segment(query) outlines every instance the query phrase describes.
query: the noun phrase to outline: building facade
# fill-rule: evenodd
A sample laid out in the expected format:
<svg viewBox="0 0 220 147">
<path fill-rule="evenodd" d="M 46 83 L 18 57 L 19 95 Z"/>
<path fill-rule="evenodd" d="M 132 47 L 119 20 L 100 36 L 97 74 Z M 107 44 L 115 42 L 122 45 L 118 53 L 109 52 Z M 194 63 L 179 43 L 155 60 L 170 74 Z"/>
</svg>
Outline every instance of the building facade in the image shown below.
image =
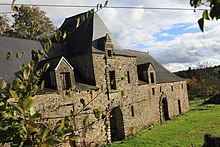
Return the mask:
<svg viewBox="0 0 220 147">
<path fill-rule="evenodd" d="M 46 59 L 41 63 L 50 63 L 50 67 L 46 75 L 43 77 L 46 82 L 47 89 L 35 96 L 35 111 L 40 110 L 43 114 L 42 121 L 47 121 L 52 123 L 65 116 L 71 111 L 77 114 L 87 107 L 92 109 L 79 114 L 74 118 L 76 123 L 74 128 L 79 136 L 74 143 L 75 145 L 92 146 L 108 143 L 115 141 L 121 140 L 137 132 L 150 125 L 168 120 L 189 110 L 188 98 L 186 81 L 178 77 L 170 72 L 151 56 L 147 53 L 125 49 L 122 49 L 97 14 L 93 14 L 87 19 L 77 28 L 72 27 L 77 23 L 77 18 L 86 14 L 80 14 L 66 19 L 60 28 L 61 32 L 66 32 L 68 37 L 60 43 L 55 43 L 49 52 Z M 95 118 L 93 114 L 94 109 L 98 109 L 101 113 L 109 116 L 104 120 Z M 88 126 L 83 126 L 83 122 L 87 116 L 89 121 Z M 70 97 L 65 95 L 68 89 L 72 89 Z M 8 38 L 6 37 L 1 37 L 0 41 Z"/>
</svg>

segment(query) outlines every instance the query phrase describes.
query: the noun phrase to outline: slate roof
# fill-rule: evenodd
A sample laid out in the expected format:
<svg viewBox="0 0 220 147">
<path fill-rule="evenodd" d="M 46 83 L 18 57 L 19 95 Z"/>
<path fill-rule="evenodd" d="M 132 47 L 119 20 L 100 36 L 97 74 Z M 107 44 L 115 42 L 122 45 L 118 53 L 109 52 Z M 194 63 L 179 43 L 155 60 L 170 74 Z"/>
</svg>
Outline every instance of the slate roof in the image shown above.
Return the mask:
<svg viewBox="0 0 220 147">
<path fill-rule="evenodd" d="M 114 37 L 104 23 L 98 15 L 98 14 L 95 13 L 94 15 L 93 22 L 93 29 L 92 46 L 97 49 L 97 41 L 98 39 L 103 37 L 107 35 L 105 34 L 109 34 L 111 39 L 112 39 L 113 49 L 117 49 L 118 50 L 122 49 L 122 48 Z"/>
<path fill-rule="evenodd" d="M 179 81 L 183 81 L 185 80 L 172 73 L 168 70 L 161 64 L 148 53 L 144 52 L 137 51 L 131 50 L 124 50 L 125 53 L 126 51 L 126 53 L 131 55 L 136 56 L 136 61 L 138 66 L 139 65 L 149 63 L 151 63 L 153 66 L 155 70 L 156 74 L 156 82 L 158 83 L 175 82 Z"/>
<path fill-rule="evenodd" d="M 42 47 L 41 43 L 37 41 L 24 39 L 20 38 L 10 37 L 4 36 L 0 36 L 0 77 L 2 77 L 7 83 L 12 82 L 16 74 L 18 74 L 22 65 L 28 63 L 31 59 L 31 50 L 37 50 L 42 49 Z M 7 52 L 11 52 L 11 59 L 7 60 L 6 61 L 6 56 Z M 23 52 L 24 53 L 22 57 L 21 58 L 17 58 L 16 55 L 16 53 L 21 53 Z"/>
<path fill-rule="evenodd" d="M 77 20 L 77 18 L 86 14 L 87 13 L 82 13 L 68 18 L 66 18 L 64 22 L 59 29 L 60 30 L 67 33 L 66 43 L 64 47 L 66 48 L 65 55 L 63 54 L 64 57 L 66 57 L 78 54 L 92 53 L 104 53 L 103 51 L 98 48 L 98 40 L 106 36 L 106 34 L 109 34 L 112 40 L 113 47 L 114 53 L 120 55 L 124 55 L 121 47 L 99 16 L 96 13 L 90 16 L 88 20 L 85 20 L 76 30 L 75 28 Z M 58 56 L 58 52 L 55 56 L 56 52 L 53 52 L 55 53 L 51 54 L 53 57 Z"/>
<path fill-rule="evenodd" d="M 61 44 L 54 44 L 50 50 L 48 54 L 49 59 L 54 58 L 60 59 L 59 57 L 63 56 L 67 59 L 72 56 L 76 54 L 93 53 L 105 53 L 101 50 L 97 48 L 98 39 L 104 37 L 108 33 L 112 39 L 113 49 L 113 54 L 118 55 L 136 57 L 137 65 L 148 63 L 152 63 L 155 69 L 156 73 L 156 78 L 157 83 L 171 82 L 180 81 L 184 80 L 175 75 L 170 72 L 165 68 L 157 61 L 147 53 L 130 50 L 126 50 L 122 49 L 111 33 L 97 14 L 92 15 L 89 20 L 84 21 L 75 31 L 74 29 L 76 24 L 76 20 L 80 15 L 84 15 L 85 13 L 81 14 L 67 18 L 59 29 L 63 32 L 66 31 L 68 35 L 65 41 Z M 20 69 L 21 65 L 30 61 L 31 57 L 31 50 L 35 50 L 42 49 L 41 43 L 37 41 L 18 38 L 9 37 L 5 36 L 0 36 L 0 77 L 3 77 L 7 82 L 11 82 L 15 75 Z M 24 52 L 22 59 L 17 59 L 14 55 L 18 52 Z M 12 60 L 6 60 L 5 56 L 8 52 L 12 52 L 12 56 L 13 56 Z M 73 70 L 77 72 L 77 69 Z"/>
</svg>

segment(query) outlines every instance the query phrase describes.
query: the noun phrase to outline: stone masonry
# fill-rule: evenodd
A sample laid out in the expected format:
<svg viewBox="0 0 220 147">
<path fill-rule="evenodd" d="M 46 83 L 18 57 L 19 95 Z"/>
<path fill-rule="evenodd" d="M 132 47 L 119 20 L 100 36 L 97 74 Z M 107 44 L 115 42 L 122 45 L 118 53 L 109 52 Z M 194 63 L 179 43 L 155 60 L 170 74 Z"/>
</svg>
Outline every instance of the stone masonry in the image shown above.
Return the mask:
<svg viewBox="0 0 220 147">
<path fill-rule="evenodd" d="M 75 115 L 74 119 L 75 123 L 73 130 L 75 134 L 79 135 L 75 142 L 69 142 L 68 146 L 98 146 L 101 144 L 105 144 L 124 139 L 128 136 L 136 133 L 147 127 L 156 123 L 160 123 L 182 114 L 189 110 L 189 105 L 186 81 L 170 72 L 165 68 L 148 53 L 127 49 L 123 49 L 114 38 L 99 16 L 95 13 L 88 13 L 87 12 L 66 18 L 59 29 L 67 37 L 58 43 L 53 39 L 53 45 L 46 55 L 38 65 L 40 69 L 46 63 L 50 64 L 49 70 L 41 77 L 45 82 L 46 88 L 35 96 L 35 103 L 34 110 L 42 112 L 42 122 L 48 122 L 53 124 L 67 115 L 71 112 Z M 28 62 L 31 58 L 30 49 L 43 49 L 41 42 L 37 41 L 5 36 L 0 36 L 0 52 L 0 76 L 8 83 L 12 81 L 21 71 L 20 66 Z M 6 60 L 5 55 L 9 52 L 22 52 L 26 52 L 22 58 L 14 60 Z M 93 115 L 94 111 L 100 111 L 101 116 L 106 119 L 101 119 Z M 88 117 L 88 122 L 84 127 L 83 122 Z M 80 18 L 80 26 L 76 26 Z"/>
</svg>

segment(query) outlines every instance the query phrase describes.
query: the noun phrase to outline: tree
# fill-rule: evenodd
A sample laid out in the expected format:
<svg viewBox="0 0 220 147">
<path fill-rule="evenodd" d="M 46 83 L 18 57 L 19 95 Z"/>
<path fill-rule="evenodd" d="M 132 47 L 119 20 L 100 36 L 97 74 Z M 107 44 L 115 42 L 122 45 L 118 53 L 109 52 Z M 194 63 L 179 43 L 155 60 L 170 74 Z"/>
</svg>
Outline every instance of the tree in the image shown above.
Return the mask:
<svg viewBox="0 0 220 147">
<path fill-rule="evenodd" d="M 10 83 L 6 83 L 4 79 L 0 79 L 0 142 L 0 146 L 7 143 L 11 146 L 50 146 L 54 146 L 60 143 L 64 143 L 68 141 L 73 141 L 78 137 L 75 131 L 79 132 L 88 126 L 98 121 L 107 119 L 108 115 L 98 109 L 89 109 L 90 103 L 96 99 L 98 95 L 89 101 L 83 100 L 85 99 L 80 99 L 80 103 L 82 104 L 82 109 L 80 109 L 75 113 L 71 112 L 67 115 L 58 121 L 54 124 L 44 123 L 40 122 L 42 115 L 40 111 L 35 112 L 33 108 L 34 104 L 34 96 L 36 95 L 37 91 L 44 88 L 44 83 L 40 79 L 49 67 L 49 63 L 44 64 L 42 68 L 37 68 L 40 61 L 45 55 L 44 49 L 36 51 L 34 49 L 31 53 L 32 57 L 31 61 L 22 67 L 20 75 L 14 79 L 14 81 Z M 83 127 L 78 130 L 74 130 L 75 126 L 74 118 L 77 116 L 82 116 L 88 111 L 92 111 L 92 113 L 96 119 L 90 123 L 89 120 L 89 115 L 85 116 L 82 123 Z M 73 90 L 71 89 L 66 91 L 65 92 L 65 96 L 70 96 Z M 49 41 L 47 46 L 45 44 L 45 50 L 48 50 L 52 45 Z M 101 93 L 106 91 L 104 89 Z"/>
<path fill-rule="evenodd" d="M 4 35 L 8 30 L 9 32 L 10 27 L 8 23 L 8 18 L 4 15 L 0 15 L 0 35 Z"/>
<path fill-rule="evenodd" d="M 29 39 L 40 40 L 44 40 L 51 36 L 54 33 L 55 29 L 51 21 L 46 15 L 44 11 L 42 11 L 37 7 L 33 6 L 29 6 L 21 5 L 20 7 L 14 6 L 13 9 L 16 13 L 13 15 L 11 16 L 14 18 L 14 22 L 12 26 L 13 30 L 13 31 L 12 35 L 15 36 L 24 38 Z"/>
<path fill-rule="evenodd" d="M 41 119 L 41 112 L 34 112 L 33 107 L 34 103 L 33 98 L 38 90 L 44 88 L 44 82 L 40 83 L 40 79 L 49 67 L 50 66 L 48 63 L 44 64 L 42 68 L 39 69 L 37 68 L 41 59 L 45 56 L 52 44 L 53 43 L 49 40 L 45 44 L 44 50 L 32 51 L 32 58 L 30 62 L 22 66 L 21 73 L 18 77 L 16 77 L 12 83 L 6 83 L 0 76 L 0 142 L 0 146 L 3 144 L 8 143 L 12 146 L 55 146 L 56 144 L 64 142 L 68 140 L 74 141 L 77 136 L 74 131 L 74 119 L 75 115 L 79 115 L 84 112 L 89 110 L 88 107 L 89 105 L 96 97 L 87 103 L 84 99 L 80 99 L 80 101 L 83 106 L 83 108 L 74 115 L 71 111 L 69 115 L 58 121 L 54 125 L 50 125 L 46 123 L 37 122 Z M 41 39 L 43 34 L 38 34 L 41 30 L 43 26 L 42 24 L 33 25 L 34 21 L 34 17 L 28 15 L 28 13 L 38 11 L 38 9 L 32 9 L 27 8 L 27 11 L 22 10 L 23 13 L 21 13 L 21 8 L 26 6 L 21 6 L 20 8 L 14 7 L 18 13 L 14 15 L 17 21 L 13 26 L 16 31 L 18 31 L 16 35 L 24 35 L 23 37 L 27 38 L 36 39 Z M 92 110 L 92 111 L 98 122 L 101 119 L 106 119 L 108 115 L 103 113 L 97 108 Z M 61 38 L 66 38 L 60 31 L 56 31 L 55 36 L 58 42 Z M 83 119 L 83 126 L 85 127 L 89 125 L 88 116 Z M 66 91 L 66 96 L 70 95 L 71 91 Z M 30 30 L 32 26 L 37 27 L 33 30 Z M 33 22 L 27 22 L 27 18 L 33 21 Z M 81 24 L 81 19 L 79 19 L 79 23 L 76 27 Z M 6 54 L 6 60 L 8 57 Z M 95 11 L 90 11 L 93 13 Z"/>
<path fill-rule="evenodd" d="M 202 16 L 198 21 L 199 26 L 202 32 L 206 31 L 205 30 L 205 20 L 209 20 L 212 19 L 212 20 L 216 19 L 216 20 L 220 19 L 220 1 L 218 0 L 190 0 L 190 5 L 195 8 L 195 11 L 198 7 L 202 6 L 206 6 L 207 7 L 208 5 L 209 9 L 205 9 L 202 14 Z"/>
<path fill-rule="evenodd" d="M 43 49 L 38 51 L 32 51 L 32 59 L 27 65 L 22 68 L 22 73 L 19 77 L 15 78 L 13 82 L 8 84 L 1 78 L 0 91 L 0 133 L 1 135 L 0 140 L 0 144 L 8 143 L 12 146 L 47 146 L 62 142 L 67 139 L 68 135 L 70 135 L 72 131 L 72 125 L 70 117 L 66 117 L 62 120 L 57 122 L 54 126 L 50 126 L 47 124 L 38 123 L 37 121 L 40 120 L 41 114 L 33 111 L 33 97 L 39 89 L 43 88 L 43 82 L 41 85 L 37 85 L 41 76 L 49 67 L 48 63 L 43 66 L 44 67 L 36 71 L 36 66 L 44 55 Z"/>
</svg>

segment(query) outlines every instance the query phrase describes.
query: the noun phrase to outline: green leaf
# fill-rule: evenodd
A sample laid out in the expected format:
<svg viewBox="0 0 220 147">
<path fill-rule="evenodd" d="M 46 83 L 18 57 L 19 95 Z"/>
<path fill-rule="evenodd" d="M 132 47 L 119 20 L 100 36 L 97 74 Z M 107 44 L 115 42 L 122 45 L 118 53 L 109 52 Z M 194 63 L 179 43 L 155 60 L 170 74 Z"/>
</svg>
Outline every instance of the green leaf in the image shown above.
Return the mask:
<svg viewBox="0 0 220 147">
<path fill-rule="evenodd" d="M 21 58 L 22 54 L 18 53 L 16 53 L 16 57 L 19 58 Z"/>
<path fill-rule="evenodd" d="M 32 60 L 36 62 L 38 62 L 40 59 L 40 53 L 39 55 L 38 51 L 32 50 L 31 52 L 32 56 Z"/>
<path fill-rule="evenodd" d="M 38 81 L 38 77 L 34 75 L 35 76 L 31 76 L 30 81 L 30 82 L 34 84 Z"/>
<path fill-rule="evenodd" d="M 65 92 L 65 96 L 70 97 L 71 95 L 71 90 L 66 90 Z"/>
<path fill-rule="evenodd" d="M 103 91 L 104 87 L 103 89 L 103 85 L 102 84 L 100 90 Z"/>
<path fill-rule="evenodd" d="M 70 139 L 71 141 L 75 141 L 79 136 L 80 135 L 73 135 Z"/>
<path fill-rule="evenodd" d="M 196 2 L 196 7 L 198 7 L 200 5 L 201 1 L 202 0 L 194 0 L 198 2 Z"/>
<path fill-rule="evenodd" d="M 76 27 L 77 29 L 79 27 L 80 23 L 80 18 L 81 17 L 77 18 Z"/>
<path fill-rule="evenodd" d="M 9 92 L 13 98 L 16 98 L 14 99 L 19 100 L 19 98 L 17 94 L 15 93 L 16 92 L 11 89 L 9 91 Z"/>
<path fill-rule="evenodd" d="M 25 89 L 26 88 L 28 84 L 27 81 L 25 81 L 19 85 L 20 90 L 21 89 Z"/>
<path fill-rule="evenodd" d="M 44 46 L 44 48 L 46 51 L 47 52 L 48 52 L 52 45 L 52 44 L 51 40 L 50 40 L 46 42 Z M 42 53 L 39 54 L 44 55 Z"/>
<path fill-rule="evenodd" d="M 6 88 L 7 84 L 3 79 L 1 82 L 1 89 L 2 89 Z"/>
<path fill-rule="evenodd" d="M 99 119 L 101 118 L 101 111 L 98 109 L 93 109 L 93 112 L 96 118 Z"/>
<path fill-rule="evenodd" d="M 4 118 L 2 119 L 7 119 L 9 116 L 7 112 L 5 111 L 1 112 L 0 114 L 2 118 L 0 119 Z"/>
<path fill-rule="evenodd" d="M 57 130 L 59 132 L 61 132 L 63 130 L 65 122 L 65 118 L 64 117 L 61 121 L 60 125 Z"/>
<path fill-rule="evenodd" d="M 15 88 L 16 86 L 16 88 L 20 86 L 21 82 L 22 81 L 18 78 L 16 78 L 12 83 Z"/>
<path fill-rule="evenodd" d="M 195 9 L 196 8 L 200 5 L 201 1 L 202 0 L 191 0 L 190 3 L 192 7 L 193 5 Z"/>
<path fill-rule="evenodd" d="M 32 114 L 30 118 L 33 119 L 38 119 L 43 115 L 41 113 L 37 112 L 33 114 L 33 116 Z"/>
<path fill-rule="evenodd" d="M 11 7 L 12 9 L 14 6 L 14 4 L 16 0 L 12 0 Z"/>
<path fill-rule="evenodd" d="M 42 56 L 44 55 L 44 51 L 45 50 L 41 49 L 37 51 L 39 52 L 38 53 Z"/>
<path fill-rule="evenodd" d="M 93 10 L 92 8 L 89 12 L 90 15 L 94 14 L 95 12 L 94 8 Z"/>
<path fill-rule="evenodd" d="M 53 136 L 53 137 L 46 138 L 48 139 L 45 141 L 45 144 L 42 144 L 41 147 L 45 147 L 49 146 L 50 147 L 52 145 L 58 144 L 62 142 L 63 141 L 59 139 Z"/>
<path fill-rule="evenodd" d="M 50 129 L 46 127 L 43 132 L 42 137 L 42 142 L 45 142 L 46 140 L 47 135 L 48 136 L 50 130 L 48 130 Z"/>
<path fill-rule="evenodd" d="M 18 12 L 19 11 L 19 7 L 15 6 L 11 6 L 11 10 L 14 11 Z"/>
<path fill-rule="evenodd" d="M 205 30 L 204 18 L 200 18 L 198 21 L 199 26 L 201 31 L 204 32 Z"/>
<path fill-rule="evenodd" d="M 124 94 L 124 90 L 121 91 L 121 95 L 122 97 L 126 94 Z"/>
<path fill-rule="evenodd" d="M 47 62 L 45 65 L 44 63 L 43 70 L 42 72 L 46 72 L 47 70 L 50 66 L 49 62 L 48 64 Z"/>
<path fill-rule="evenodd" d="M 89 120 L 89 116 L 88 115 L 84 118 L 83 123 L 84 128 L 87 124 L 88 126 Z"/>
<path fill-rule="evenodd" d="M 44 89 L 45 81 L 43 80 L 41 84 L 40 89 L 43 90 Z"/>
<path fill-rule="evenodd" d="M 42 75 L 43 71 L 42 69 L 41 69 L 37 71 L 36 74 L 36 75 L 40 77 Z"/>
<path fill-rule="evenodd" d="M 11 106 L 15 108 L 13 109 L 16 109 L 20 114 L 24 114 L 24 111 L 23 110 L 18 104 L 14 103 L 10 103 Z"/>
<path fill-rule="evenodd" d="M 39 131 L 40 133 L 40 128 L 34 127 L 29 125 L 27 129 L 29 133 L 33 135 L 38 133 Z"/>
<path fill-rule="evenodd" d="M 33 97 L 28 97 L 28 98 L 24 100 L 21 102 L 22 104 L 23 109 L 27 111 L 29 111 L 32 106 L 33 106 L 34 102 L 35 101 L 31 98 Z"/>
<path fill-rule="evenodd" d="M 35 95 L 38 90 L 39 86 L 38 88 L 38 85 L 34 85 L 32 88 L 32 93 Z"/>
<path fill-rule="evenodd" d="M 89 17 L 89 13 L 91 12 L 87 11 L 86 15 L 86 19 L 90 18 Z"/>
<path fill-rule="evenodd" d="M 63 35 L 63 41 L 65 39 L 67 35 L 66 32 L 66 30 Z"/>
<path fill-rule="evenodd" d="M 56 30 L 55 33 L 55 38 L 58 43 L 60 41 L 62 36 L 62 32 L 60 30 Z"/>
<path fill-rule="evenodd" d="M 6 99 L 8 97 L 3 93 L 1 93 L 0 96 L 1 99 Z"/>
<path fill-rule="evenodd" d="M 31 72 L 30 68 L 25 68 L 23 71 L 23 76 L 24 80 L 27 80 L 29 77 L 31 73 Z"/>
<path fill-rule="evenodd" d="M 33 60 L 32 59 L 29 63 L 29 66 L 32 70 L 36 64 L 37 63 Z"/>
<path fill-rule="evenodd" d="M 202 16 L 204 19 L 209 20 L 210 20 L 209 17 L 208 10 L 204 10 Z"/>
<path fill-rule="evenodd" d="M 11 57 L 12 53 L 11 52 L 7 52 L 6 54 L 6 58 L 8 61 Z"/>
</svg>

